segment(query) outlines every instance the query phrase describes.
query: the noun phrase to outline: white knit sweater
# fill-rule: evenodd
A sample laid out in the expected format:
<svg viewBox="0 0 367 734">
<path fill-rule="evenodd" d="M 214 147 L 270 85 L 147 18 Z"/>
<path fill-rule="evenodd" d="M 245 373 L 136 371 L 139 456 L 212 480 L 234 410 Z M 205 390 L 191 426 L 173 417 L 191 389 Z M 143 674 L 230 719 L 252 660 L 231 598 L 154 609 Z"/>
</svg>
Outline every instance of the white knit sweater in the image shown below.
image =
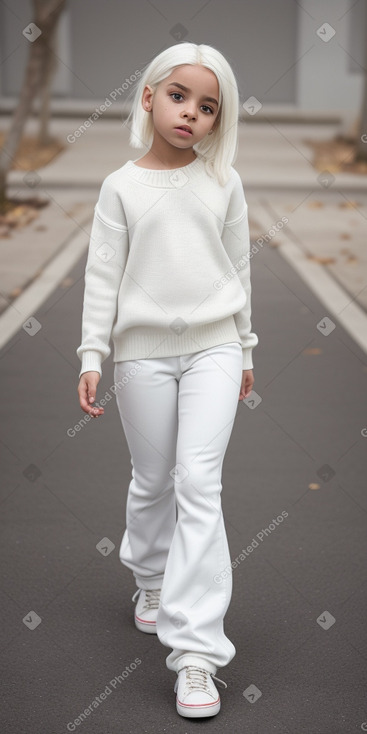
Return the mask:
<svg viewBox="0 0 367 734">
<path fill-rule="evenodd" d="M 101 363 L 112 353 L 109 343 L 112 337 L 114 348 L 113 361 L 176 356 L 197 352 L 214 346 L 235 341 L 241 344 L 243 352 L 243 369 L 252 369 L 252 350 L 258 343 L 258 337 L 251 329 L 250 243 L 246 201 L 239 173 L 232 166 L 229 182 L 223 187 L 207 172 L 203 158 L 198 156 L 191 164 L 171 170 L 153 170 L 140 167 L 130 160 L 104 179 L 95 208 L 86 266 L 82 324 L 82 342 L 76 352 L 82 363 L 80 374 L 94 369 L 102 375 Z"/>
</svg>

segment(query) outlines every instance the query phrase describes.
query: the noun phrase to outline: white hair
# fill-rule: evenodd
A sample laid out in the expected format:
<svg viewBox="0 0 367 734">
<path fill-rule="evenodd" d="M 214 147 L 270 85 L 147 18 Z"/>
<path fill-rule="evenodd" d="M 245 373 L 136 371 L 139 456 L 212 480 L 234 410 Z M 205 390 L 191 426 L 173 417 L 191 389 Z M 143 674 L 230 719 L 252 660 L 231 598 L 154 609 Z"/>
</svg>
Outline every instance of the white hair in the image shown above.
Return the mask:
<svg viewBox="0 0 367 734">
<path fill-rule="evenodd" d="M 200 64 L 213 72 L 218 80 L 219 92 L 219 104 L 218 113 L 213 133 L 209 136 L 205 136 L 201 141 L 193 146 L 194 151 L 205 160 L 206 169 L 209 175 L 216 177 L 220 185 L 224 186 L 229 178 L 231 166 L 236 158 L 238 142 L 239 97 L 237 82 L 233 71 L 228 62 L 218 50 L 207 45 L 184 42 L 167 48 L 153 59 L 144 70 L 134 90 L 134 97 L 130 113 L 126 121 L 127 126 L 131 119 L 130 136 L 130 145 L 135 148 L 151 147 L 154 133 L 153 122 L 151 114 L 143 109 L 142 102 L 142 96 L 145 85 L 150 85 L 154 91 L 158 84 L 171 74 L 174 68 L 180 65 L 191 64 Z"/>
</svg>

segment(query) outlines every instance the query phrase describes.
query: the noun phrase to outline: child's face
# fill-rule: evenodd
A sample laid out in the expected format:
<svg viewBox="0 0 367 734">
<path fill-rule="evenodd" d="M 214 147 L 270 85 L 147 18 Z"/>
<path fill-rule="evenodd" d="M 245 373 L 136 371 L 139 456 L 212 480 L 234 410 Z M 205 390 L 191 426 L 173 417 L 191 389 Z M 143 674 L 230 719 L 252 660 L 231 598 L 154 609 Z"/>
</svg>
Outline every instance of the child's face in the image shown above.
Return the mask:
<svg viewBox="0 0 367 734">
<path fill-rule="evenodd" d="M 151 87 L 147 85 L 144 90 L 142 98 L 143 108 L 149 110 L 153 117 L 155 139 L 162 138 L 171 145 L 180 149 L 188 149 L 203 139 L 213 127 L 218 114 L 219 92 L 219 85 L 215 75 L 212 71 L 201 65 L 183 65 L 175 68 L 172 73 L 159 84 L 154 93 Z M 184 125 L 191 127 L 191 134 L 184 133 L 177 129 Z"/>
</svg>

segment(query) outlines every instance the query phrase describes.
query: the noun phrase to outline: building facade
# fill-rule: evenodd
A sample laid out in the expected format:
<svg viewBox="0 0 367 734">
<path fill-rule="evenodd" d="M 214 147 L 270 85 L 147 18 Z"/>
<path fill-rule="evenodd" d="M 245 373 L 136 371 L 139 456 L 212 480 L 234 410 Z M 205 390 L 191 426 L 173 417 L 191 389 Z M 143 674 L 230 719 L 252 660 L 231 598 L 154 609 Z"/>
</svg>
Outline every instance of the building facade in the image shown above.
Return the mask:
<svg viewBox="0 0 367 734">
<path fill-rule="evenodd" d="M 58 27 L 56 54 L 59 62 L 52 84 L 52 110 L 77 113 L 93 109 L 108 99 L 112 101 L 105 114 L 119 115 L 124 107 L 129 108 L 129 92 L 137 75 L 160 50 L 181 41 L 210 44 L 219 49 L 229 59 L 238 80 L 241 104 L 251 97 L 258 99 L 264 113 L 274 111 L 292 116 L 356 116 L 361 104 L 364 77 L 367 18 L 366 0 L 225 0 L 182 1 L 171 0 L 69 0 Z M 23 78 L 30 42 L 22 31 L 33 21 L 31 0 L 13 0 L 6 4 L 0 3 L 0 42 L 1 46 L 0 83 L 0 105 L 3 112 L 11 110 L 16 103 Z"/>
</svg>

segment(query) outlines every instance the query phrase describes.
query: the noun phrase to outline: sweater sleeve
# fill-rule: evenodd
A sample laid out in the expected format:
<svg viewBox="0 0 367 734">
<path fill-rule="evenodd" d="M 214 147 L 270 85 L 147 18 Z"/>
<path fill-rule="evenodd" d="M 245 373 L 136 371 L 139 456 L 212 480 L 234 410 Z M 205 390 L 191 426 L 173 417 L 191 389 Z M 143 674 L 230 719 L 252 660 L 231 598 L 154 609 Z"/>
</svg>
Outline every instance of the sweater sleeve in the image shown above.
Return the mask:
<svg viewBox="0 0 367 734">
<path fill-rule="evenodd" d="M 112 353 L 109 344 L 112 330 L 117 314 L 117 296 L 127 260 L 129 247 L 128 238 L 128 230 L 121 202 L 110 175 L 102 183 L 98 201 L 95 206 L 84 279 L 85 284 L 82 319 L 82 341 L 76 352 L 81 362 L 81 370 L 78 376 L 87 371 L 97 371 L 102 375 L 102 362 Z"/>
<path fill-rule="evenodd" d="M 246 294 L 246 301 L 241 310 L 234 314 L 235 323 L 242 343 L 243 365 L 243 370 L 253 369 L 252 352 L 253 348 L 258 344 L 258 335 L 251 330 L 251 273 L 249 253 L 250 249 L 250 242 L 248 218 L 248 207 L 244 193 L 241 178 L 234 168 L 235 182 L 231 195 L 222 234 L 222 241 L 228 255 L 244 290 Z"/>
</svg>

